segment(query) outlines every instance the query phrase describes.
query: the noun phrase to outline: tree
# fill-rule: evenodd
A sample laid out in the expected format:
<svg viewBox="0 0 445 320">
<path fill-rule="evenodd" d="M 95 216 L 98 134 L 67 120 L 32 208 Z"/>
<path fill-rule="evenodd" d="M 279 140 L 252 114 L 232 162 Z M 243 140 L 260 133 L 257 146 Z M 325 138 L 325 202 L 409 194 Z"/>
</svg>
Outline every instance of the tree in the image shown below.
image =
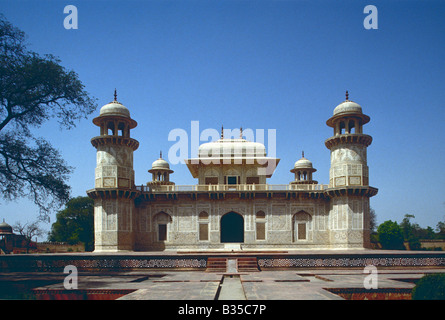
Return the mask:
<svg viewBox="0 0 445 320">
<path fill-rule="evenodd" d="M 371 233 L 376 231 L 377 225 L 377 219 L 375 211 L 373 208 L 370 208 L 370 215 L 369 213 L 370 219 L 370 229 Z"/>
<path fill-rule="evenodd" d="M 74 71 L 69 71 L 60 65 L 60 60 L 52 55 L 46 55 L 42 56 L 26 48 L 24 32 L 15 27 L 0 14 L 0 194 L 6 200 L 14 200 L 21 197 L 28 197 L 40 208 L 40 216 L 45 218 L 51 210 L 62 205 L 68 201 L 70 189 L 66 182 L 72 170 L 61 157 L 60 153 L 47 141 L 42 138 L 35 138 L 30 131 L 34 128 L 38 128 L 51 118 L 56 118 L 61 128 L 69 129 L 75 127 L 76 122 L 92 113 L 97 107 L 95 99 L 89 97 L 77 75 Z"/>
<path fill-rule="evenodd" d="M 27 223 L 23 224 L 20 222 L 16 222 L 16 223 L 13 227 L 14 231 L 18 232 L 24 238 L 25 242 L 26 252 L 29 253 L 29 248 L 33 237 L 43 236 L 43 232 L 41 228 L 40 229 L 39 224 L 36 220 L 36 222 Z"/>
<path fill-rule="evenodd" d="M 412 294 L 412 300 L 445 300 L 445 274 L 430 274 L 424 276 L 418 281 L 413 289 Z"/>
<path fill-rule="evenodd" d="M 445 238 L 445 222 L 439 221 L 441 222 L 438 222 L 436 227 L 437 233 L 437 237 L 442 239 Z"/>
<path fill-rule="evenodd" d="M 52 226 L 51 230 L 48 237 L 48 241 L 65 242 L 71 244 L 84 243 L 86 251 L 93 251 L 94 247 L 94 200 L 88 197 L 83 197 L 79 196 L 68 201 L 64 209 L 58 212 L 56 216 L 56 221 Z"/>
<path fill-rule="evenodd" d="M 377 224 L 377 219 L 375 211 L 373 208 L 370 208 L 369 217 L 370 236 L 370 239 L 371 243 L 376 244 L 378 243 L 378 235 L 376 231 L 378 225 Z"/>
<path fill-rule="evenodd" d="M 439 236 L 435 233 L 433 228 L 429 226 L 426 229 L 422 228 L 421 227 L 418 233 L 419 240 L 420 239 L 437 239 L 438 237 Z"/>
<path fill-rule="evenodd" d="M 414 215 L 406 214 L 400 225 L 401 228 L 404 236 L 404 240 L 408 242 L 409 248 L 411 250 L 418 250 L 421 248 L 421 244 L 419 238 L 419 234 L 421 233 L 421 229 L 419 225 L 417 224 L 412 224 L 410 221 L 411 218 L 415 218 L 415 216 Z"/>
<path fill-rule="evenodd" d="M 410 221 L 411 218 L 415 218 L 415 216 L 410 214 L 405 214 L 404 218 L 401 223 L 400 226 L 402 229 L 404 237 L 407 240 L 413 233 L 413 226 Z"/>
<path fill-rule="evenodd" d="M 404 250 L 404 239 L 402 230 L 400 226 L 394 221 L 388 220 L 379 225 L 378 229 L 377 229 L 379 241 L 381 244 L 383 249 L 394 250 Z"/>
</svg>

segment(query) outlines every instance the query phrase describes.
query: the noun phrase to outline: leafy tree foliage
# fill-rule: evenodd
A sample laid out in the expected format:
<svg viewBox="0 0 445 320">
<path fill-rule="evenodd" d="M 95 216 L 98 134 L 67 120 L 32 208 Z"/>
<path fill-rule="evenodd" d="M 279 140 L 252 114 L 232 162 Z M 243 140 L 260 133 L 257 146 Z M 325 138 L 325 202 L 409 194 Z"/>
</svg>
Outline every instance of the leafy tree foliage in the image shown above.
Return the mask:
<svg viewBox="0 0 445 320">
<path fill-rule="evenodd" d="M 62 242 L 66 242 L 70 244 L 85 243 L 85 251 L 93 251 L 94 247 L 94 201 L 88 197 L 76 197 L 67 202 L 65 208 L 57 213 L 56 217 L 56 221 L 52 226 L 51 230 L 48 237 L 48 241 Z"/>
<path fill-rule="evenodd" d="M 431 227 L 423 228 L 420 227 L 419 224 L 410 222 L 412 221 L 410 220 L 416 217 L 414 215 L 406 214 L 400 225 L 403 231 L 405 241 L 407 241 L 409 245 L 410 250 L 421 250 L 421 244 L 420 240 L 425 239 L 440 239 L 441 237 L 440 232 L 436 234 Z"/>
<path fill-rule="evenodd" d="M 445 239 L 445 222 L 441 221 L 439 222 L 438 222 L 436 227 L 437 233 L 437 238 L 441 239 Z"/>
<path fill-rule="evenodd" d="M 85 118 L 95 110 L 97 106 L 95 100 L 89 97 L 77 75 L 74 71 L 69 71 L 60 65 L 60 60 L 52 55 L 41 55 L 26 48 L 24 32 L 15 27 L 0 14 L 0 194 L 6 200 L 14 200 L 21 197 L 28 197 L 33 200 L 40 210 L 41 217 L 47 217 L 49 211 L 64 204 L 68 201 L 70 188 L 66 182 L 72 170 L 61 157 L 60 153 L 42 138 L 33 137 L 31 130 L 39 127 L 52 118 L 56 118 L 61 128 L 68 129 L 74 127 L 76 122 L 81 118 Z"/>
<path fill-rule="evenodd" d="M 404 238 L 402 228 L 394 221 L 388 220 L 379 225 L 378 229 L 377 229 L 379 241 L 383 249 L 394 250 L 401 250 L 405 249 L 404 246 Z"/>
<path fill-rule="evenodd" d="M 412 300 L 445 300 L 445 274 L 430 274 L 422 277 L 417 283 L 415 287 L 412 292 Z"/>
<path fill-rule="evenodd" d="M 374 209 L 372 208 L 370 208 L 370 230 L 371 232 L 375 232 L 377 227 L 377 217 Z"/>
<path fill-rule="evenodd" d="M 408 241 L 409 246 L 410 250 L 418 250 L 421 248 L 421 244 L 419 239 L 418 232 L 421 228 L 418 224 L 412 224 L 410 221 L 411 218 L 415 218 L 415 216 L 413 215 L 406 214 L 400 225 L 402 229 L 405 241 Z"/>
</svg>

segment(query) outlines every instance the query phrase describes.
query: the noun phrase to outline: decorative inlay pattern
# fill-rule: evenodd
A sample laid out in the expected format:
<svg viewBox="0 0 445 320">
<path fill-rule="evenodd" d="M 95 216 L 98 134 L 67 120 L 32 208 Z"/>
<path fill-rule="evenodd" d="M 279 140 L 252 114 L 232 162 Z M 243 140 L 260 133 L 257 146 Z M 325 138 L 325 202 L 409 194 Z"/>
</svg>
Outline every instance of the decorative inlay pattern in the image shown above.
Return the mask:
<svg viewBox="0 0 445 320">
<path fill-rule="evenodd" d="M 281 258 L 277 258 L 273 257 L 269 258 L 259 258 L 258 263 L 261 268 L 294 268 L 307 267 L 311 268 L 324 267 L 364 267 L 368 265 L 372 265 L 378 267 L 413 267 L 417 266 L 421 267 L 432 266 L 445 266 L 445 257 L 418 257 L 414 256 L 412 257 L 350 257 L 328 258 L 301 258 L 297 257 Z"/>
<path fill-rule="evenodd" d="M 199 257 L 146 257 L 110 256 L 104 257 L 99 257 L 77 258 L 69 257 L 47 257 L 43 258 L 37 257 L 27 257 L 24 259 L 5 259 L 0 261 L 2 268 L 12 271 L 63 271 L 65 266 L 70 265 L 77 267 L 79 271 L 95 269 L 96 270 L 120 270 L 144 268 L 177 268 L 181 269 L 196 268 L 206 268 L 207 260 L 205 256 Z"/>
<path fill-rule="evenodd" d="M 11 256 L 0 257 L 0 268 L 6 272 L 33 271 L 43 272 L 47 271 L 60 272 L 68 265 L 76 266 L 81 271 L 91 270 L 98 271 L 104 270 L 113 271 L 122 271 L 134 269 L 205 269 L 207 265 L 207 259 L 213 255 L 200 255 L 139 256 L 123 255 L 100 255 L 82 256 L 68 255 L 64 256 L 58 255 L 51 256 L 47 255 Z M 363 268 L 369 265 L 377 267 L 445 267 L 445 254 L 390 254 L 386 255 L 372 254 L 353 254 L 325 255 L 321 254 L 311 255 L 276 255 L 270 256 L 263 253 L 257 256 L 259 269 L 276 268 L 350 268 Z"/>
</svg>

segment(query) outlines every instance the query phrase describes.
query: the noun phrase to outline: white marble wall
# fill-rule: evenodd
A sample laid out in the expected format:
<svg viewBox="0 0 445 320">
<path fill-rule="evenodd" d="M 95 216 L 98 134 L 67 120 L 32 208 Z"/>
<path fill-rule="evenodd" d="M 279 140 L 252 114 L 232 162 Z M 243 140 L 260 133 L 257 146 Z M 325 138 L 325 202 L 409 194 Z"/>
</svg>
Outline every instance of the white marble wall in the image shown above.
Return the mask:
<svg viewBox="0 0 445 320">
<path fill-rule="evenodd" d="M 97 165 L 95 171 L 95 188 L 131 188 L 134 184 L 133 155 L 133 149 L 129 147 L 118 145 L 99 145 L 97 148 Z"/>
<path fill-rule="evenodd" d="M 94 207 L 95 248 L 95 252 L 106 251 L 133 250 L 134 248 L 134 234 L 133 230 L 134 222 L 134 214 L 135 210 L 133 201 L 129 199 L 115 198 L 116 199 L 111 198 L 109 199 L 96 199 Z"/>
<path fill-rule="evenodd" d="M 317 248 L 321 249 L 334 248 L 364 247 L 364 228 L 369 226 L 368 218 L 369 212 L 369 199 L 360 197 L 333 198 L 332 204 L 321 199 L 303 200 L 284 200 L 266 199 L 234 200 L 214 200 L 182 201 L 178 203 L 147 203 L 142 207 L 138 208 L 134 216 L 135 244 L 135 250 L 172 249 L 200 249 L 223 248 L 224 244 L 220 244 L 220 222 L 223 215 L 232 211 L 242 215 L 244 222 L 244 239 L 243 248 L 253 248 L 258 249 L 265 248 Z M 306 226 L 306 239 L 300 240 L 295 237 L 294 215 L 302 210 L 310 216 Z M 172 218 L 168 223 L 168 234 L 167 241 L 157 241 L 157 232 L 156 215 L 162 212 L 167 214 Z M 256 232 L 256 222 L 265 223 L 265 240 L 257 240 Z M 208 240 L 199 240 L 199 223 L 208 223 Z M 266 214 L 264 219 L 257 220 L 256 215 L 257 211 L 262 211 Z M 201 211 L 208 212 L 208 218 L 203 220 L 198 218 Z"/>
<path fill-rule="evenodd" d="M 366 156 L 367 149 L 364 145 L 348 143 L 349 144 L 342 145 L 342 144 L 332 147 L 331 152 L 330 183 L 330 187 L 354 186 L 357 185 L 368 185 L 369 181 L 369 178 L 367 162 L 367 154 Z"/>
</svg>

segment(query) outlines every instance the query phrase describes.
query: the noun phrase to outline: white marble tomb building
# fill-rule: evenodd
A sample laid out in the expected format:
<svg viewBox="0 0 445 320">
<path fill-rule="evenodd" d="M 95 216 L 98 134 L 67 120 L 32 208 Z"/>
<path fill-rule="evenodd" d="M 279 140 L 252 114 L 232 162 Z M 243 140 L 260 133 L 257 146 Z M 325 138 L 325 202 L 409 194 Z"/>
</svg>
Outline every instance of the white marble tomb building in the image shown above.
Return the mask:
<svg viewBox="0 0 445 320">
<path fill-rule="evenodd" d="M 97 150 L 97 165 L 95 171 L 95 188 L 87 191 L 88 196 L 94 199 L 95 252 L 116 251 L 205 250 L 239 249 L 244 250 L 309 249 L 362 249 L 370 246 L 370 226 L 369 222 L 370 198 L 377 194 L 377 189 L 369 185 L 369 171 L 367 161 L 367 147 L 372 143 L 372 137 L 363 133 L 363 126 L 370 121 L 370 117 L 364 114 L 360 105 L 350 100 L 346 93 L 346 100 L 338 105 L 326 124 L 333 129 L 333 136 L 325 140 L 325 145 L 331 152 L 331 164 L 328 184 L 319 184 L 313 179 L 316 170 L 311 162 L 303 156 L 290 170 L 291 182 L 280 185 L 272 185 L 267 183 L 280 159 L 267 156 L 265 145 L 248 141 L 241 135 L 239 139 L 225 138 L 222 133 L 220 140 L 205 143 L 200 146 L 197 158 L 185 160 L 192 176 L 197 179 L 197 185 L 183 186 L 171 182 L 173 172 L 166 160 L 161 157 L 153 163 L 149 170 L 152 180 L 143 186 L 136 186 L 133 165 L 133 152 L 137 150 L 139 142 L 130 136 L 130 131 L 138 125 L 130 116 L 129 110 L 115 99 L 101 108 L 99 116 L 92 120 L 100 129 L 100 135 L 91 139 L 91 143 Z"/>
</svg>

